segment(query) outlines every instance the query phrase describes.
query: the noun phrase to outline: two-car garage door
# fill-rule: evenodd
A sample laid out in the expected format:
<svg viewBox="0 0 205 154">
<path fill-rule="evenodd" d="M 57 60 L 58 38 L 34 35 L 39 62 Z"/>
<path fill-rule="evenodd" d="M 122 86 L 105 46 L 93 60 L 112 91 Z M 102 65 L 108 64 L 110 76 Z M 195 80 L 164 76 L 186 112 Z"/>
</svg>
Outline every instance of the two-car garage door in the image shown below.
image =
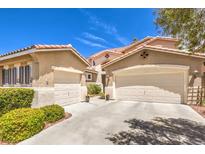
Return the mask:
<svg viewBox="0 0 205 154">
<path fill-rule="evenodd" d="M 184 99 L 185 90 L 184 73 L 182 72 L 176 72 L 178 73 L 170 72 L 165 73 L 161 72 L 155 72 L 157 73 L 147 74 L 139 73 L 133 74 L 121 73 L 120 75 L 116 75 L 115 78 L 115 96 L 118 100 L 135 101 L 151 102 L 168 103 L 183 103 Z"/>
</svg>

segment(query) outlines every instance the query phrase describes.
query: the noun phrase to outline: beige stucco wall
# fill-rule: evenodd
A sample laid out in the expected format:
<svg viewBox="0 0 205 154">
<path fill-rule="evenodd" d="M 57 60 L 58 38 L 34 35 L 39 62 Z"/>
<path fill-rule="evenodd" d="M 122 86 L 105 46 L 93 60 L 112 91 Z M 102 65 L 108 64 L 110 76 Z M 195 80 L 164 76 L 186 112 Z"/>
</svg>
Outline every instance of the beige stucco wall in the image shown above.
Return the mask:
<svg viewBox="0 0 205 154">
<path fill-rule="evenodd" d="M 109 76 L 106 79 L 106 86 L 112 86 L 112 71 L 120 69 L 137 65 L 156 64 L 164 64 L 181 65 L 190 66 L 189 75 L 189 86 L 201 86 L 201 77 L 193 78 L 192 73 L 194 72 L 192 71 L 198 70 L 202 75 L 202 71 L 204 68 L 203 63 L 205 60 L 205 59 L 198 58 L 194 58 L 190 56 L 176 55 L 177 54 L 164 53 L 156 51 L 150 51 L 146 50 L 146 51 L 149 55 L 147 58 L 143 59 L 140 55 L 141 53 L 145 51 L 144 49 L 143 51 L 142 51 L 117 62 L 105 68 L 104 69 Z"/>
<path fill-rule="evenodd" d="M 40 52 L 35 53 L 35 56 L 39 64 L 39 79 L 34 81 L 33 82 L 33 86 L 53 86 L 54 82 L 54 74 L 52 68 L 52 66 L 65 67 L 72 67 L 79 70 L 84 71 L 87 66 L 86 64 L 70 51 L 53 51 L 51 52 Z"/>
<path fill-rule="evenodd" d="M 6 60 L 0 61 L 0 66 L 9 65 L 17 64 L 20 63 L 24 63 L 32 61 L 32 57 L 29 55 L 23 55 L 23 56 L 12 58 Z"/>
<path fill-rule="evenodd" d="M 67 72 L 59 71 L 54 71 L 54 83 L 57 84 L 80 84 L 80 82 L 81 74 Z"/>
</svg>

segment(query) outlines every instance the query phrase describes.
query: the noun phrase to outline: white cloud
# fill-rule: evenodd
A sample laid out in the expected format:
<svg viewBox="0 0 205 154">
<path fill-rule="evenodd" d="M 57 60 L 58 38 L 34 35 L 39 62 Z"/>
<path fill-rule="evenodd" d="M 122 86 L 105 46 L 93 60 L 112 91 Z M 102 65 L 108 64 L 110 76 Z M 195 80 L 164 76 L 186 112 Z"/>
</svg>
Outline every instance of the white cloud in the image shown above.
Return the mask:
<svg viewBox="0 0 205 154">
<path fill-rule="evenodd" d="M 116 28 L 116 27 L 111 24 L 109 24 L 101 20 L 96 16 L 92 14 L 86 10 L 84 9 L 80 9 L 81 12 L 89 18 L 89 22 L 93 24 L 97 27 L 102 28 L 105 33 L 113 35 L 115 39 L 121 43 L 121 44 L 126 45 L 130 42 L 124 37 L 120 35 L 119 34 Z"/>
<path fill-rule="evenodd" d="M 75 39 L 79 41 L 80 41 L 80 42 L 93 47 L 106 48 L 107 48 L 107 47 L 101 44 L 92 42 L 88 40 L 76 37 Z"/>
<path fill-rule="evenodd" d="M 124 37 L 117 35 L 116 34 L 116 38 L 121 44 L 125 45 L 129 44 L 129 41 Z"/>
<path fill-rule="evenodd" d="M 90 33 L 86 32 L 84 32 L 83 35 L 85 38 L 91 39 L 97 41 L 104 42 L 102 43 L 106 43 L 108 42 L 104 39 L 100 37 Z"/>
</svg>

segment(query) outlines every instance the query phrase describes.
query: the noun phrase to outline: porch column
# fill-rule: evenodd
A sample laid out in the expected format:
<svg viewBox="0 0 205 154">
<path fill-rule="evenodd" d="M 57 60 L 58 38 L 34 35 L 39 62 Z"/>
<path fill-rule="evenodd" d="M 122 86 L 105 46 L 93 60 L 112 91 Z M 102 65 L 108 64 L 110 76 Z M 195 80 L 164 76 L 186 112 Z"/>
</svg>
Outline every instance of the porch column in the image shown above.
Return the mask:
<svg viewBox="0 0 205 154">
<path fill-rule="evenodd" d="M 32 72 L 33 68 L 33 62 L 28 62 L 27 65 L 29 65 L 29 74 L 30 78 L 29 76 L 30 80 L 30 81 L 28 82 L 32 84 L 33 76 L 33 70 Z"/>
<path fill-rule="evenodd" d="M 19 72 L 21 64 L 19 62 L 18 64 L 14 64 L 14 66 L 16 69 L 16 85 L 19 86 L 20 86 L 20 73 Z"/>
</svg>

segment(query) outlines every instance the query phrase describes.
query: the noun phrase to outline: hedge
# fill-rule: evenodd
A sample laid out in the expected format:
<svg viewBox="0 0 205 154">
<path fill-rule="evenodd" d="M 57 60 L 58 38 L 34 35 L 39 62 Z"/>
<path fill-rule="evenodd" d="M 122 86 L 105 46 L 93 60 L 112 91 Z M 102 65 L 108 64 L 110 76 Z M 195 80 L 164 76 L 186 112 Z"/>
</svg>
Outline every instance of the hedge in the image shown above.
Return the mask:
<svg viewBox="0 0 205 154">
<path fill-rule="evenodd" d="M 89 95 L 96 95 L 100 93 L 101 91 L 101 87 L 99 85 L 95 84 L 90 84 L 87 86 L 88 94 Z"/>
<path fill-rule="evenodd" d="M 31 107 L 33 98 L 34 96 L 34 91 L 33 89 L 21 88 L 0 88 L 0 116 L 5 113 L 9 112 L 9 111 L 14 109 L 21 108 Z"/>
<path fill-rule="evenodd" d="M 44 111 L 40 109 L 24 108 L 20 108 L 22 109 L 17 109 L 13 110 L 8 113 L 4 114 L 1 118 L 0 116 L 0 141 L 6 142 L 9 143 L 16 143 L 31 137 L 39 132 L 43 129 L 45 124 L 44 125 L 45 116 Z"/>
<path fill-rule="evenodd" d="M 51 123 L 59 120 L 63 118 L 65 114 L 64 108 L 58 105 L 55 104 L 51 105 L 45 106 L 41 108 L 44 112 L 45 116 L 45 122 Z"/>
</svg>

